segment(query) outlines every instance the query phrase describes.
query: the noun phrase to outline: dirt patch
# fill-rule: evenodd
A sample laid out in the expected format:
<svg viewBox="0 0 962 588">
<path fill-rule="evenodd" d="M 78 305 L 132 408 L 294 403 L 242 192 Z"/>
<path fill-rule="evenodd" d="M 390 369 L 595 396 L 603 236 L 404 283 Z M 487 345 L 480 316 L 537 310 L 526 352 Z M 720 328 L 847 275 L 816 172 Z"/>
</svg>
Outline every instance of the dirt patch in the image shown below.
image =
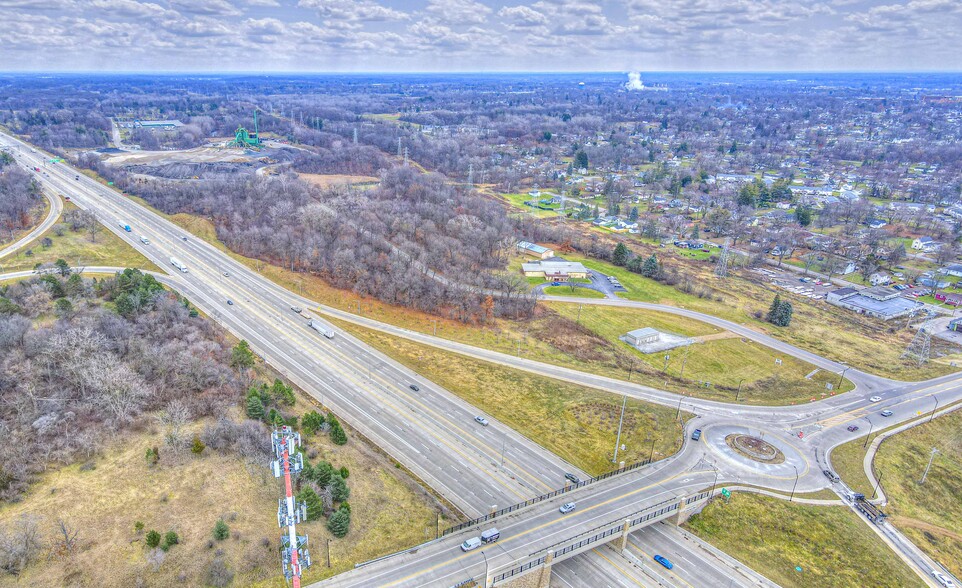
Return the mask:
<svg viewBox="0 0 962 588">
<path fill-rule="evenodd" d="M 613 351 L 611 343 L 587 328 L 571 320 L 559 315 L 555 315 L 550 318 L 537 322 L 532 330 L 531 335 L 561 351 L 584 361 L 610 361 Z"/>
<path fill-rule="evenodd" d="M 316 185 L 322 188 L 327 188 L 336 185 L 363 184 L 375 184 L 379 183 L 380 179 L 374 176 L 356 175 L 330 174 L 316 174 L 300 173 L 298 176 L 309 183 Z"/>
<path fill-rule="evenodd" d="M 962 543 L 962 534 L 927 522 L 912 518 L 895 515 L 888 520 L 898 527 L 909 527 L 921 530 L 928 537 L 932 535 L 939 535 L 953 540 Z"/>
<path fill-rule="evenodd" d="M 741 434 L 729 434 L 725 439 L 727 445 L 739 454 L 747 458 L 761 463 L 776 464 L 782 463 L 786 460 L 784 454 L 774 446 L 767 442 L 759 438 L 753 436 Z"/>
</svg>

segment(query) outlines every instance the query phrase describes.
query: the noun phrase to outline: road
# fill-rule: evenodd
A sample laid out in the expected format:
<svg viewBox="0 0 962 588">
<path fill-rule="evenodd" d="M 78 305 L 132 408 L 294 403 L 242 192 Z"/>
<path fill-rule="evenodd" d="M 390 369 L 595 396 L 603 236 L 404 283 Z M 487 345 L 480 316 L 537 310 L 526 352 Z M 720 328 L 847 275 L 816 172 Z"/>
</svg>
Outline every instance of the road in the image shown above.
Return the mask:
<svg viewBox="0 0 962 588">
<path fill-rule="evenodd" d="M 494 419 L 485 428 L 473 420 L 480 413 L 464 401 L 342 332 L 330 341 L 306 326 L 306 317 L 291 312 L 290 306 L 302 303 L 298 298 L 201 240 L 194 238 L 169 221 L 82 174 L 61 163 L 45 167 L 46 176 L 37 176 L 46 190 L 70 194 L 75 205 L 95 212 L 106 228 L 172 274 L 160 280 L 176 289 L 238 337 L 248 341 L 252 348 L 292 381 L 397 460 L 469 518 L 563 487 L 565 471 L 587 479 L 586 474 Z M 7 145 L 22 146 L 16 157 L 27 166 L 42 166 L 43 154 L 2 136 Z M 173 256 L 188 266 L 187 273 L 174 270 L 169 261 Z M 121 220 L 132 227 L 130 234 L 118 227 Z M 86 272 L 109 271 L 114 268 L 87 268 Z M 5 278 L 30 276 L 33 272 L 21 272 Z"/>
<path fill-rule="evenodd" d="M 44 184 L 71 193 L 79 206 L 94 210 L 109 229 L 163 268 L 173 255 L 188 265 L 188 273 L 173 272 L 168 282 L 252 347 L 309 394 L 316 397 L 468 515 L 486 512 L 494 505 L 503 506 L 560 486 L 563 472 L 577 470 L 492 418 L 488 428 L 474 422 L 475 408 L 342 332 L 329 341 L 305 326 L 305 319 L 289 309 L 299 299 L 202 241 L 188 235 L 167 220 L 86 177 L 76 180 L 67 166 L 52 166 Z M 895 425 L 930 409 L 936 397 L 942 406 L 962 399 L 961 376 L 953 375 L 921 383 L 896 382 L 856 372 L 858 390 L 799 407 L 747 407 L 679 397 L 666 392 L 496 353 L 493 360 L 532 371 L 545 370 L 556 377 L 581 382 L 616 393 L 629 393 L 680 406 L 699 415 L 693 424 L 704 431 L 701 442 L 686 441 L 682 452 L 657 464 L 580 488 L 571 493 L 495 519 L 503 538 L 487 554 L 493 567 L 507 566 L 576 533 L 654 505 L 720 483 L 751 484 L 784 491 L 810 492 L 830 485 L 819 470 L 827 464 L 824 452 L 836 444 L 866 434 L 865 427 L 849 433 L 845 424 L 875 418 L 884 407 L 895 413 L 886 421 Z M 479 572 L 474 553 L 461 554 L 456 546 L 470 530 L 444 538 L 385 564 L 372 564 L 330 580 L 329 585 L 444 585 L 449 579 Z M 725 449 L 724 437 L 736 430 L 765 438 L 786 452 L 786 462 L 775 468 L 751 462 Z M 580 507 L 568 516 L 556 512 L 561 500 L 575 499 Z M 28 165 L 39 158 L 23 152 L 17 156 Z M 457 351 L 471 354 L 495 354 L 486 350 L 470 348 Z M 131 234 L 118 228 L 119 219 L 134 226 Z M 842 366 L 810 354 L 812 363 Z M 877 404 L 867 400 L 870 392 L 883 397 Z"/>
<path fill-rule="evenodd" d="M 60 197 L 55 195 L 48 189 L 44 189 L 43 194 L 49 204 L 49 210 L 42 222 L 17 241 L 0 250 L 0 260 L 14 253 L 39 237 L 54 226 L 62 213 L 64 205 Z"/>
</svg>

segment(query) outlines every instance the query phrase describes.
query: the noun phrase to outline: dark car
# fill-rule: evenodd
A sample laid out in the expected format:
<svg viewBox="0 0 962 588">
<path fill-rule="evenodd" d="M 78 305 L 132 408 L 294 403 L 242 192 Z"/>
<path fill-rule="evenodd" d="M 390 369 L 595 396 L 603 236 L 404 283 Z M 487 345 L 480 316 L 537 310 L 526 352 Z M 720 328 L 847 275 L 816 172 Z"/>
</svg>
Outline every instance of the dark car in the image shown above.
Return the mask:
<svg viewBox="0 0 962 588">
<path fill-rule="evenodd" d="M 232 300 L 228 299 L 227 302 L 228 305 L 232 305 L 234 304 Z"/>
<path fill-rule="evenodd" d="M 659 555 L 654 555 L 653 559 L 668 569 L 673 569 L 673 564 L 668 559 L 663 556 Z"/>
<path fill-rule="evenodd" d="M 840 481 L 840 477 L 838 475 L 831 471 L 826 469 L 827 470 L 823 470 L 823 474 L 829 479 L 833 482 L 838 482 Z"/>
<path fill-rule="evenodd" d="M 856 425 L 851 425 L 847 427 L 847 430 L 850 432 L 854 432 L 859 430 L 859 427 Z"/>
<path fill-rule="evenodd" d="M 697 441 L 700 439 L 702 433 L 701 429 L 695 429 L 692 434 L 691 437 L 692 440 Z"/>
<path fill-rule="evenodd" d="M 408 387 L 414 391 L 419 391 L 419 387 L 417 385 L 413 384 L 412 384 Z"/>
<path fill-rule="evenodd" d="M 581 482 L 580 478 L 576 475 L 572 473 L 565 473 L 564 476 L 565 478 L 574 484 L 578 484 Z"/>
</svg>

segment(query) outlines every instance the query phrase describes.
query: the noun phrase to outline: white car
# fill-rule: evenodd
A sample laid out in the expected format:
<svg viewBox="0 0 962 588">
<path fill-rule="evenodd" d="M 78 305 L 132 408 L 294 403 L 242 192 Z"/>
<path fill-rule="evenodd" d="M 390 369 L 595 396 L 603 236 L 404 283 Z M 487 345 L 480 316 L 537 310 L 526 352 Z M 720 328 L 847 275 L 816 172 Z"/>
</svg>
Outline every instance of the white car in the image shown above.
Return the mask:
<svg viewBox="0 0 962 588">
<path fill-rule="evenodd" d="M 946 576 L 937 570 L 933 570 L 931 573 L 934 578 L 939 582 L 939 584 L 945 588 L 956 588 L 956 584 L 950 579 Z"/>
<path fill-rule="evenodd" d="M 879 402 L 883 399 L 879 396 L 874 396 L 869 399 L 869 401 L 874 403 Z"/>
<path fill-rule="evenodd" d="M 461 549 L 464 553 L 475 549 L 481 546 L 482 542 L 481 539 L 477 537 L 473 537 L 468 539 L 461 544 Z"/>
<path fill-rule="evenodd" d="M 570 503 L 566 503 L 559 508 L 559 511 L 564 514 L 571 512 L 576 509 L 576 503 L 572 502 L 568 502 Z"/>
<path fill-rule="evenodd" d="M 474 420 L 483 426 L 487 426 L 489 425 L 489 421 L 485 418 L 482 416 L 476 416 Z"/>
</svg>

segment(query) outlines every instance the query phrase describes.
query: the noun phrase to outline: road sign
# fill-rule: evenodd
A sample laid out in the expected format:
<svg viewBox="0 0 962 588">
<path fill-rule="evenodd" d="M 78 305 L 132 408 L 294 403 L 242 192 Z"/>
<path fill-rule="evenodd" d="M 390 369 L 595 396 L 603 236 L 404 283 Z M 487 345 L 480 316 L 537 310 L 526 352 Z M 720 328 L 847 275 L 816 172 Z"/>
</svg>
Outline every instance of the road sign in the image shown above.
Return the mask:
<svg viewBox="0 0 962 588">
<path fill-rule="evenodd" d="M 729 498 L 731 495 L 730 491 L 725 488 L 724 487 L 721 491 L 721 495 L 726 498 Z"/>
<path fill-rule="evenodd" d="M 109 182 L 108 180 L 107 185 L 110 186 L 114 185 L 114 182 L 110 181 Z"/>
</svg>

